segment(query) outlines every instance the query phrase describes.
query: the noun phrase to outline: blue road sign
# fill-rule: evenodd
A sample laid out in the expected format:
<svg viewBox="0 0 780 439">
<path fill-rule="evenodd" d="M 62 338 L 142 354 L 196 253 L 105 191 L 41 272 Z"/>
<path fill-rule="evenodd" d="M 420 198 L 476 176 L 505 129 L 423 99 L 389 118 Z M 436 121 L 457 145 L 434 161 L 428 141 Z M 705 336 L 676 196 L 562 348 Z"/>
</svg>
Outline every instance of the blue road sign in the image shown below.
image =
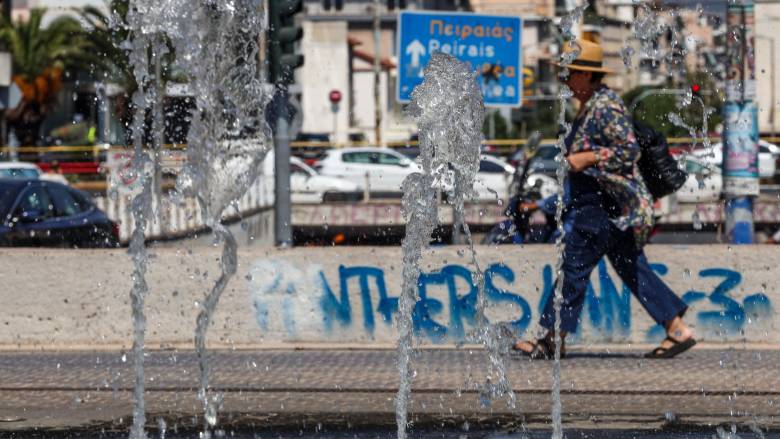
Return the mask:
<svg viewBox="0 0 780 439">
<path fill-rule="evenodd" d="M 470 63 L 479 73 L 479 83 L 483 92 L 485 104 L 489 106 L 520 106 L 522 96 L 522 63 L 521 44 L 522 26 L 520 17 L 481 15 L 466 13 L 443 13 L 402 11 L 398 21 L 398 52 L 399 66 L 397 86 L 397 101 L 409 102 L 412 90 L 423 81 L 423 70 L 432 53 L 439 52 L 452 55 L 463 61 Z"/>
</svg>

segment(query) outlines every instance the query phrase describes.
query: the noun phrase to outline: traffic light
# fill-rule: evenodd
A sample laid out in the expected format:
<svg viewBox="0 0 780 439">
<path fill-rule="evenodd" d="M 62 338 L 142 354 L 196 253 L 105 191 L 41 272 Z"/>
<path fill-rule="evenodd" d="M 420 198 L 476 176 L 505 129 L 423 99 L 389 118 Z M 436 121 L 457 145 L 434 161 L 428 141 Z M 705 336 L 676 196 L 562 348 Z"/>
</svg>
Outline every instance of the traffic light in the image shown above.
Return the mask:
<svg viewBox="0 0 780 439">
<path fill-rule="evenodd" d="M 343 0 L 323 0 L 323 9 L 326 10 L 330 10 L 333 3 L 334 6 L 335 4 L 335 9 L 339 11 L 343 9 Z"/>
<path fill-rule="evenodd" d="M 303 65 L 304 59 L 303 55 L 295 53 L 295 43 L 303 37 L 303 29 L 295 24 L 295 15 L 302 11 L 303 5 L 303 0 L 269 0 L 269 55 L 270 78 L 272 83 L 287 85 L 294 82 L 294 70 Z"/>
<path fill-rule="evenodd" d="M 697 83 L 693 83 L 691 86 L 691 91 L 694 96 L 701 97 L 701 86 Z"/>
<path fill-rule="evenodd" d="M 387 0 L 387 6 L 388 10 L 394 10 L 396 6 L 396 0 Z M 406 0 L 398 0 L 398 5 L 399 9 L 405 9 L 406 7 Z"/>
</svg>

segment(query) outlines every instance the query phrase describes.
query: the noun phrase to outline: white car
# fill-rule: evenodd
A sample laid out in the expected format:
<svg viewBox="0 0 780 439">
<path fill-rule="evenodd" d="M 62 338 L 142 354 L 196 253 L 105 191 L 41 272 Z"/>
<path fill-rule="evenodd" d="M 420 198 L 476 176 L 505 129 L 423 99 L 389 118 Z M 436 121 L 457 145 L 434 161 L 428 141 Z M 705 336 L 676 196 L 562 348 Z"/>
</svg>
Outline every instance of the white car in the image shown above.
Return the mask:
<svg viewBox="0 0 780 439">
<path fill-rule="evenodd" d="M 342 178 L 354 183 L 362 190 L 368 185 L 370 192 L 383 192 L 400 193 L 403 180 L 409 175 L 415 172 L 420 172 L 419 166 L 407 157 L 389 148 L 367 147 L 354 148 L 332 149 L 327 151 L 325 156 L 315 164 L 315 168 L 321 175 Z"/>
<path fill-rule="evenodd" d="M 291 202 L 296 203 L 318 203 L 340 201 L 358 201 L 362 199 L 363 194 L 358 185 L 345 179 L 320 175 L 312 168 L 300 159 L 296 157 L 291 157 L 290 162 L 290 168 Z"/>
<path fill-rule="evenodd" d="M 773 178 L 777 170 L 776 165 L 777 159 L 780 158 L 780 147 L 763 140 L 759 140 L 758 169 L 760 178 Z M 692 152 L 691 155 L 702 161 L 705 165 L 711 165 L 720 169 L 722 168 L 723 158 L 723 143 L 717 143 L 711 146 L 711 151 L 707 149 L 697 149 Z"/>
<path fill-rule="evenodd" d="M 676 202 L 689 203 L 714 202 L 720 200 L 723 184 L 723 180 L 720 168 L 721 167 L 709 164 L 694 157 L 689 156 L 680 161 L 684 162 L 685 170 L 688 174 L 688 178 L 681 188 L 676 193 Z"/>
<path fill-rule="evenodd" d="M 357 185 L 349 181 L 339 178 L 322 176 L 298 157 L 290 156 L 290 191 L 292 203 L 319 203 L 337 201 L 358 201 L 363 198 L 363 193 Z M 269 151 L 263 161 L 263 176 L 270 185 L 274 183 L 274 151 Z"/>
<path fill-rule="evenodd" d="M 69 184 L 66 178 L 60 174 L 50 173 L 43 173 L 39 167 L 33 163 L 23 162 L 0 162 L 0 178 L 38 179 L 43 180 L 52 181 L 66 185 Z"/>
</svg>

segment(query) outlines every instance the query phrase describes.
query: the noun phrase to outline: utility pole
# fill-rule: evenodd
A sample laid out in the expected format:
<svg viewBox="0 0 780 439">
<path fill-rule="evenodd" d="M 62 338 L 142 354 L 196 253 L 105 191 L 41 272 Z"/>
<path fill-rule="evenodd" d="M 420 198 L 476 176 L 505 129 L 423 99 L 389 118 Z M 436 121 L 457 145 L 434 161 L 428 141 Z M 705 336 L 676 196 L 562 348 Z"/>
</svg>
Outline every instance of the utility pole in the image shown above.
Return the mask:
<svg viewBox="0 0 780 439">
<path fill-rule="evenodd" d="M 7 120 L 5 114 L 6 109 L 0 116 L 0 146 L 4 146 L 8 144 L 8 129 Z M 7 22 L 11 23 L 12 13 L 12 0 L 2 0 L 2 11 L 0 11 Z M 12 161 L 18 160 L 18 152 L 15 145 L 13 145 L 11 151 L 11 157 Z M 8 49 L 4 44 L 0 43 L 0 51 L 4 52 Z M 10 55 L 7 62 L 10 70 L 11 66 Z"/>
<path fill-rule="evenodd" d="M 768 41 L 770 45 L 770 63 L 771 67 L 770 74 L 770 99 L 771 101 L 768 114 L 769 116 L 771 127 L 772 137 L 776 136 L 775 113 L 775 108 L 777 104 L 776 99 L 775 70 L 776 69 L 775 62 L 775 38 L 770 36 L 756 34 L 756 38 Z"/>
<path fill-rule="evenodd" d="M 754 101 L 756 96 L 755 63 L 755 25 L 754 0 L 735 0 L 727 5 L 727 39 L 726 43 L 727 63 L 726 101 L 723 107 L 724 128 L 723 133 L 723 166 L 726 221 L 725 225 L 728 241 L 734 244 L 749 244 L 753 242 L 754 227 L 753 206 L 754 199 L 759 193 L 758 158 L 758 137 L 757 108 Z"/>
<path fill-rule="evenodd" d="M 304 56 L 296 53 L 295 43 L 303 37 L 303 29 L 295 24 L 295 16 L 303 9 L 303 0 L 268 0 L 269 25 L 268 46 L 270 79 L 277 87 L 273 113 L 275 165 L 275 205 L 274 214 L 275 242 L 277 246 L 288 247 L 293 245 L 292 230 L 290 188 L 290 146 L 288 88 L 294 81 L 294 70 L 303 65 Z"/>
<path fill-rule="evenodd" d="M 382 131 L 382 115 L 381 92 L 380 82 L 381 78 L 380 62 L 381 54 L 381 32 L 380 9 L 380 0 L 374 0 L 373 9 L 374 52 L 374 61 L 373 65 L 374 81 L 375 123 L 375 141 L 378 146 L 383 146 Z"/>
</svg>

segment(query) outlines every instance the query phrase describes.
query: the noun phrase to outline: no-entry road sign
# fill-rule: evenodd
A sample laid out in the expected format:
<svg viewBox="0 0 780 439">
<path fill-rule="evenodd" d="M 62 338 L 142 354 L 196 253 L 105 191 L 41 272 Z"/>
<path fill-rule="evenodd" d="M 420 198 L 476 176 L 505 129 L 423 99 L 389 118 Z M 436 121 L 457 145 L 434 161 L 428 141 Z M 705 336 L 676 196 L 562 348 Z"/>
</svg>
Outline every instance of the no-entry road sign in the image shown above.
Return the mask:
<svg viewBox="0 0 780 439">
<path fill-rule="evenodd" d="M 423 81 L 423 70 L 432 53 L 439 52 L 452 55 L 463 61 L 470 63 L 479 73 L 479 80 L 486 106 L 520 106 L 522 94 L 522 64 L 521 43 L 522 25 L 520 17 L 485 15 L 466 13 L 445 13 L 402 11 L 398 21 L 398 52 L 399 66 L 396 97 L 399 102 L 409 102 L 412 90 Z"/>
</svg>

